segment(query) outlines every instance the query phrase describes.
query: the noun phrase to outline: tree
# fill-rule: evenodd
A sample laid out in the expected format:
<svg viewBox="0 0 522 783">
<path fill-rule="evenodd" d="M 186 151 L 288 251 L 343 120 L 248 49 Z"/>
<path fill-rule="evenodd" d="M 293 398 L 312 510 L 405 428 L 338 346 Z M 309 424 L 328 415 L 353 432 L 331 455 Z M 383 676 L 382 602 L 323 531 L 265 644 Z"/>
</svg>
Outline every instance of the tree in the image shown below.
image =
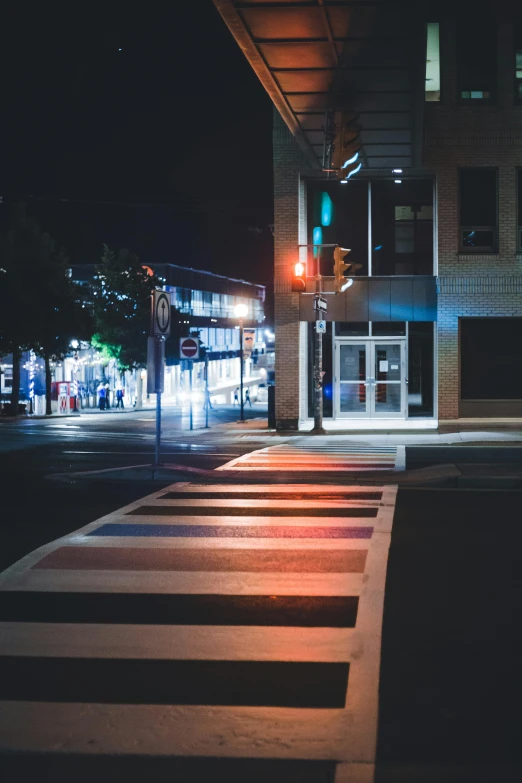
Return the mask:
<svg viewBox="0 0 522 783">
<path fill-rule="evenodd" d="M 101 264 L 97 269 L 97 274 L 93 288 L 93 297 L 94 333 L 91 343 L 107 356 L 115 360 L 120 371 L 135 369 L 147 366 L 147 338 L 150 334 L 151 320 L 151 296 L 155 288 L 160 287 L 160 280 L 151 272 L 150 268 L 144 266 L 137 255 L 125 249 L 115 252 L 105 245 Z M 187 329 L 186 325 L 180 324 L 181 315 L 175 308 L 171 308 L 171 336 L 167 343 L 168 348 L 173 346 L 177 336 L 185 336 Z"/>
<path fill-rule="evenodd" d="M 93 303 L 94 333 L 92 339 L 93 345 L 115 360 L 120 372 L 145 366 L 147 357 L 147 337 L 150 332 L 150 300 L 154 288 L 159 286 L 159 280 L 143 267 L 137 255 L 125 249 L 114 252 L 104 244 L 104 250 L 93 286 Z"/>
<path fill-rule="evenodd" d="M 87 313 L 81 306 L 76 289 L 67 276 L 66 255 L 32 218 L 27 216 L 25 203 L 15 204 L 10 226 L 0 241 L 0 335 L 0 351 L 13 353 L 13 385 L 11 399 L 11 410 L 16 414 L 18 410 L 20 378 L 20 364 L 22 352 L 31 348 L 44 359 L 46 370 L 46 413 L 51 413 L 50 391 L 51 385 L 50 360 L 62 358 L 68 350 L 71 337 L 85 338 L 89 329 Z"/>
</svg>

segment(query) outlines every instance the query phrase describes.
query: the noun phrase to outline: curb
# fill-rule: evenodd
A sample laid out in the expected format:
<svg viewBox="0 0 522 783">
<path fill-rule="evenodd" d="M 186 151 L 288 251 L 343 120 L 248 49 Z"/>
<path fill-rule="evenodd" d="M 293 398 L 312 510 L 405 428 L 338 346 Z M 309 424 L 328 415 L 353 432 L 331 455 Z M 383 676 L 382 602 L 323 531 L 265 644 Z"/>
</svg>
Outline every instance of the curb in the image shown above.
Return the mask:
<svg viewBox="0 0 522 783">
<path fill-rule="evenodd" d="M 317 474 L 305 472 L 290 476 L 279 471 L 265 471 L 255 474 L 249 471 L 248 475 L 238 470 L 210 470 L 172 463 L 158 467 L 147 465 L 138 465 L 79 472 L 48 474 L 46 479 L 64 481 L 81 479 L 88 480 L 106 480 L 129 481 L 142 480 L 155 481 L 176 480 L 178 474 L 210 480 L 214 483 L 223 483 L 223 480 L 253 483 L 280 483 L 281 475 L 285 476 L 285 483 L 303 483 L 317 480 Z M 322 477 L 328 479 L 330 483 L 347 483 L 377 485 L 408 485 L 440 483 L 458 479 L 462 476 L 461 472 L 455 465 L 447 464 L 418 469 L 399 471 L 363 471 L 341 474 L 333 472 Z M 483 487 L 485 478 L 481 477 L 480 482 Z"/>
</svg>

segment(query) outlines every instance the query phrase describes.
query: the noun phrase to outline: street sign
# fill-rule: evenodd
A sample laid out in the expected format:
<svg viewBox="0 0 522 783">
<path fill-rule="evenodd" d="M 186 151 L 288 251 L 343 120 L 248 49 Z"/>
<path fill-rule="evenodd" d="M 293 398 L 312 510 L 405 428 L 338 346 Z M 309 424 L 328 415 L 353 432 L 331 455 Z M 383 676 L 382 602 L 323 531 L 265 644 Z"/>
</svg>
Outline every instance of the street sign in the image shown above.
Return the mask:
<svg viewBox="0 0 522 783">
<path fill-rule="evenodd" d="M 327 301 L 326 299 L 318 295 L 314 297 L 314 309 L 319 312 L 321 311 L 326 313 L 327 309 Z"/>
<path fill-rule="evenodd" d="M 171 316 L 170 295 L 160 289 L 155 289 L 154 292 L 153 315 L 153 335 L 166 337 L 170 334 L 171 322 Z"/>
<path fill-rule="evenodd" d="M 317 320 L 316 323 L 316 332 L 319 333 L 326 333 L 326 321 L 324 320 Z"/>
<path fill-rule="evenodd" d="M 184 338 L 180 338 L 180 359 L 195 359 L 199 358 L 199 339 L 195 338 L 188 337 Z"/>
</svg>

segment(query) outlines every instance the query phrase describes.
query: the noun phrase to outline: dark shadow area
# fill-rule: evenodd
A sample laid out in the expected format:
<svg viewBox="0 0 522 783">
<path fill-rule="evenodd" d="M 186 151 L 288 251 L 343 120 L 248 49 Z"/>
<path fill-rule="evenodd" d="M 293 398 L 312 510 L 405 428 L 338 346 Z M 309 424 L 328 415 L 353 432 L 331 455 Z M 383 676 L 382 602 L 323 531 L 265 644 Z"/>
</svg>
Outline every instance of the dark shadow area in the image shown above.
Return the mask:
<svg viewBox="0 0 522 783">
<path fill-rule="evenodd" d="M 522 607 L 522 529 L 520 525 L 521 492 L 459 492 L 439 490 L 399 490 L 388 568 L 383 629 L 378 756 L 380 766 L 400 765 L 436 769 L 435 765 L 509 766 L 521 764 L 520 725 L 520 619 Z M 456 781 L 505 779 L 494 777 L 451 777 Z M 405 779 L 445 780 L 430 776 Z"/>
<path fill-rule="evenodd" d="M 68 783 L 73 780 L 77 783 L 112 783 L 118 779 L 145 780 L 149 783 L 185 783 L 189 781 L 226 781 L 230 783 L 315 783 L 334 783 L 336 762 L 269 759 L 169 757 L 110 756 L 66 755 L 50 757 L 43 755 L 9 755 L 0 757 L 0 777 L 7 781 L 37 779 L 43 783 Z"/>
</svg>

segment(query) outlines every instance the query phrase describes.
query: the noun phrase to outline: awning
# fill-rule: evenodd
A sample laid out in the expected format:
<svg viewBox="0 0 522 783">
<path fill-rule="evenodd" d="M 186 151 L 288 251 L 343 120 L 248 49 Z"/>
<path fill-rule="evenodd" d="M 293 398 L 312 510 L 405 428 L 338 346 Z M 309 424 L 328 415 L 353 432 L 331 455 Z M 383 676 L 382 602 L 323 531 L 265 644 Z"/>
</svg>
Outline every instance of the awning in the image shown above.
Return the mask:
<svg viewBox="0 0 522 783">
<path fill-rule="evenodd" d="M 363 168 L 385 170 L 420 166 L 426 52 L 425 23 L 415 10 L 420 4 L 408 2 L 337 2 L 333 0 L 286 1 L 262 0 L 214 0 L 215 5 L 306 156 L 311 168 L 323 169 L 323 153 L 330 137 L 329 117 L 335 110 L 348 112 L 357 118 L 362 146 L 361 156 Z"/>
</svg>

